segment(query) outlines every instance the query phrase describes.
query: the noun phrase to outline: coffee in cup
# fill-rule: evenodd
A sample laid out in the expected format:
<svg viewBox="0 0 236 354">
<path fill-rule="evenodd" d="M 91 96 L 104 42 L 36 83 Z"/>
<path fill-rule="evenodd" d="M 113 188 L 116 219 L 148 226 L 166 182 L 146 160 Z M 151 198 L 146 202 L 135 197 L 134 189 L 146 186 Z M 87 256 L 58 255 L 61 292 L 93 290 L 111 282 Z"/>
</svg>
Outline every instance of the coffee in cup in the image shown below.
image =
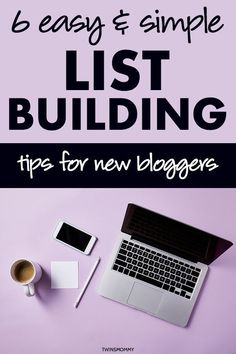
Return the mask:
<svg viewBox="0 0 236 354">
<path fill-rule="evenodd" d="M 12 264 L 10 273 L 13 280 L 14 280 L 22 285 L 23 285 L 25 293 L 27 296 L 31 296 L 35 295 L 35 289 L 34 284 L 38 281 L 39 281 L 42 275 L 42 270 L 40 266 L 36 263 L 25 259 L 21 259 L 16 261 Z"/>
</svg>

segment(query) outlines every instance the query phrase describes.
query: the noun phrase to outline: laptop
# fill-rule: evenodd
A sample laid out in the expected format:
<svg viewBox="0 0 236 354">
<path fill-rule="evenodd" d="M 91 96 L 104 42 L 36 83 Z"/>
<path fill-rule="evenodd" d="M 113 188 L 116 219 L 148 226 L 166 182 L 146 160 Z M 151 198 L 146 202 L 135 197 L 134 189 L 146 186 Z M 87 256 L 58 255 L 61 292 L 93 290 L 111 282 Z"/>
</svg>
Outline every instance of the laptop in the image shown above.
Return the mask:
<svg viewBox="0 0 236 354">
<path fill-rule="evenodd" d="M 170 218 L 160 214 L 133 204 L 128 204 L 120 235 L 116 243 L 99 287 L 98 293 L 105 297 L 147 313 L 182 327 L 186 327 L 208 270 L 208 265 L 234 244 L 229 241 Z"/>
</svg>

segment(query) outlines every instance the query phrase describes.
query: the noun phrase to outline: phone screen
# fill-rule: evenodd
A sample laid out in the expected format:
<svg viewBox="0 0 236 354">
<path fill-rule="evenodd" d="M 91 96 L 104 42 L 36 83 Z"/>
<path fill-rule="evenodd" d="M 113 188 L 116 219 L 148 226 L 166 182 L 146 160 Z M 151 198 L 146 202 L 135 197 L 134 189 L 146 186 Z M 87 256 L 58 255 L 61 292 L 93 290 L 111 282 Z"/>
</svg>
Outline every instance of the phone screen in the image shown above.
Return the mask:
<svg viewBox="0 0 236 354">
<path fill-rule="evenodd" d="M 86 248 L 90 241 L 92 237 L 88 234 L 72 226 L 65 223 L 63 223 L 56 238 L 61 241 L 62 241 L 67 244 L 72 246 L 83 252 Z"/>
</svg>

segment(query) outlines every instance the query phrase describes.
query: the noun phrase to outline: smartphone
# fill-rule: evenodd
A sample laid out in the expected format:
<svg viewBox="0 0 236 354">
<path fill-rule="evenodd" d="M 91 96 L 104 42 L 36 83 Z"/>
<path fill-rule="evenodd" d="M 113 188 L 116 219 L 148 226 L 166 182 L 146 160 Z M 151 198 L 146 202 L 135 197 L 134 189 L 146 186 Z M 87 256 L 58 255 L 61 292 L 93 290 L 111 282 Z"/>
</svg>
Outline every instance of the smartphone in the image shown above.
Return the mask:
<svg viewBox="0 0 236 354">
<path fill-rule="evenodd" d="M 96 237 L 74 226 L 63 221 L 60 221 L 57 226 L 53 234 L 53 238 L 65 244 L 78 251 L 87 255 L 90 253 L 97 239 Z"/>
</svg>

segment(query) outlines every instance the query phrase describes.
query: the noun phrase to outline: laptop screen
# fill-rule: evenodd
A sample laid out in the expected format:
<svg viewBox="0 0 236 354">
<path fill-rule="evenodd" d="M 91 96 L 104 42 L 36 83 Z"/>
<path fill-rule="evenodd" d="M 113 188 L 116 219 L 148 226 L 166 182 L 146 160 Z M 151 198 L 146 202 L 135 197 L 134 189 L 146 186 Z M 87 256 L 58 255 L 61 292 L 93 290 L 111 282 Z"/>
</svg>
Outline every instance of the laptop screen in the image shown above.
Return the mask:
<svg viewBox="0 0 236 354">
<path fill-rule="evenodd" d="M 206 264 L 210 264 L 230 247 L 232 246 L 232 242 L 206 232 L 173 219 L 133 204 L 128 204 L 124 220 L 121 231 L 125 233 L 130 234 L 132 238 L 164 250 L 176 255 L 196 262 L 199 261 Z"/>
</svg>

